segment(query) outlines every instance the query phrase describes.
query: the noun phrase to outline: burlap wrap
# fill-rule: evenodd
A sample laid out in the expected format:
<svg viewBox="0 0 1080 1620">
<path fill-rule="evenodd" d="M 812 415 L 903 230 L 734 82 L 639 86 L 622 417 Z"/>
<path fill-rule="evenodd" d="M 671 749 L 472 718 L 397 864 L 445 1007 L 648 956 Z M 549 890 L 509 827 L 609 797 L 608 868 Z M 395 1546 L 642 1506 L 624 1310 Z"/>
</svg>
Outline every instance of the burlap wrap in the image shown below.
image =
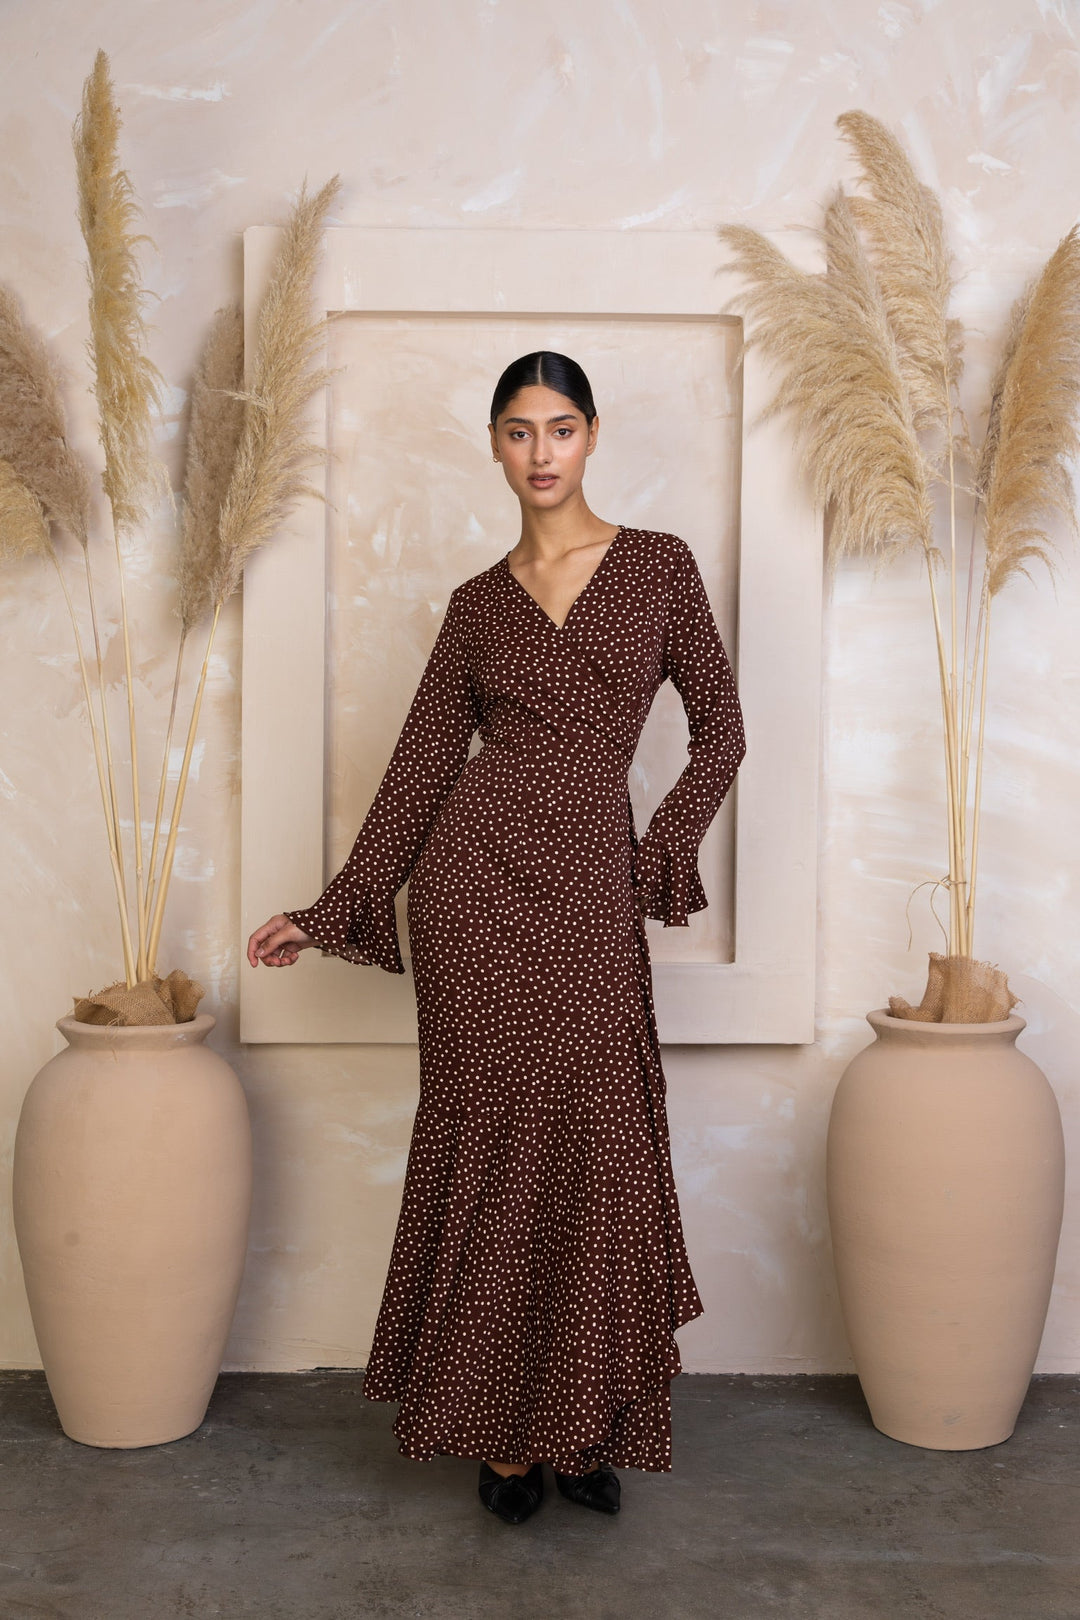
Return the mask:
<svg viewBox="0 0 1080 1620">
<path fill-rule="evenodd" d="M 191 1021 L 195 1017 L 198 1003 L 205 993 L 204 989 L 181 970 L 174 970 L 164 979 L 156 975 L 129 988 L 125 981 L 119 981 L 85 997 L 76 998 L 72 1016 L 77 1020 L 100 1025 L 158 1025 Z"/>
<path fill-rule="evenodd" d="M 951 956 L 931 952 L 927 986 L 921 1003 L 916 1008 L 901 997 L 889 996 L 890 1016 L 912 1020 L 955 1023 L 985 1023 L 1006 1019 L 1019 998 L 1010 991 L 1005 972 L 990 963 L 959 955 Z"/>
</svg>

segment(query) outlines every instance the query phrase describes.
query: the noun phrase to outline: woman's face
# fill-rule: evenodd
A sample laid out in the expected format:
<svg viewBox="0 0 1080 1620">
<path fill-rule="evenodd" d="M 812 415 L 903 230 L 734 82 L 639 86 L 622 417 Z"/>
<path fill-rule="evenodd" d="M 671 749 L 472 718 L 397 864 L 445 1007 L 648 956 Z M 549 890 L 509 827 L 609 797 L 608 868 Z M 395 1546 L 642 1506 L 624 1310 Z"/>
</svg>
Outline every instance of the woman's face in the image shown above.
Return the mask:
<svg viewBox="0 0 1080 1620">
<path fill-rule="evenodd" d="M 519 390 L 489 429 L 493 452 L 502 462 L 506 479 L 523 506 L 542 508 L 556 507 L 581 488 L 586 460 L 595 445 L 599 420 L 597 415 L 589 426 L 582 412 L 565 396 L 543 385 L 531 385 Z"/>
</svg>

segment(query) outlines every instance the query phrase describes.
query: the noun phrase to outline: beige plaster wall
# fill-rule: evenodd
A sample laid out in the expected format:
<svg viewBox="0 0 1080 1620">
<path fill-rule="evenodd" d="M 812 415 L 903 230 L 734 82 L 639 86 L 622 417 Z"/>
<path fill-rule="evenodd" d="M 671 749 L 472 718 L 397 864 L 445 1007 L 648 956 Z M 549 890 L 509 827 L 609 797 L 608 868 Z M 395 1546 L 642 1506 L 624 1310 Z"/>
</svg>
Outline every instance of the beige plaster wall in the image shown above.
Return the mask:
<svg viewBox="0 0 1080 1620">
<path fill-rule="evenodd" d="M 511 0 L 304 0 L 184 0 L 167 7 L 127 0 L 4 6 L 0 135 L 0 269 L 70 369 L 76 434 L 93 449 L 84 364 L 85 294 L 73 199 L 68 133 L 96 47 L 109 50 L 125 113 L 124 148 L 158 251 L 146 258 L 156 359 L 171 385 L 159 438 L 175 472 L 186 386 L 209 313 L 239 292 L 241 229 L 277 219 L 306 171 L 316 183 L 337 169 L 346 182 L 337 219 L 352 224 L 698 228 L 740 218 L 768 228 L 812 220 L 824 189 L 847 170 L 832 124 L 840 110 L 863 105 L 901 128 L 926 178 L 940 189 L 963 275 L 957 307 L 974 328 L 968 377 L 972 412 L 1012 297 L 1076 217 L 1080 185 L 1080 20 L 1064 0 L 833 0 L 636 0 L 515 5 Z M 809 1048 L 668 1048 L 669 1106 L 688 1240 L 708 1310 L 680 1335 L 688 1369 L 817 1370 L 849 1367 L 831 1273 L 822 1188 L 823 1132 L 841 1067 L 870 1035 L 863 1015 L 894 991 L 917 996 L 937 933 L 921 890 L 904 922 L 909 891 L 943 865 L 937 708 L 922 581 L 915 567 L 878 578 L 851 564 L 832 586 L 824 625 L 819 1036 Z M 226 1365 L 269 1369 L 363 1364 L 388 1256 L 416 1089 L 414 1049 L 237 1046 L 238 920 L 239 601 L 228 608 L 208 686 L 203 736 L 185 812 L 163 959 L 204 979 L 217 1043 L 244 1078 L 256 1131 L 258 1178 L 249 1263 Z M 96 791 L 65 619 L 53 579 L 32 567 L 6 574 L 3 586 L 0 900 L 7 925 L 0 1058 L 0 1143 L 6 1182 L 18 1109 L 30 1077 L 57 1046 L 53 1022 L 79 993 L 115 977 L 119 958 Z M 1020 1044 L 1043 1064 L 1060 1097 L 1070 1144 L 1080 1138 L 1080 856 L 1076 836 L 1080 778 L 1080 565 L 1070 552 L 1054 592 L 1044 577 L 1002 600 L 997 625 L 981 877 L 980 951 L 1008 967 L 1029 1023 Z M 166 514 L 128 559 L 147 756 L 163 731 L 174 648 Z M 1080 1368 L 1080 1245 L 1074 1180 L 1041 1367 Z M 38 1365 L 6 1201 L 0 1212 L 0 1364 Z M 109 670 L 120 669 L 111 584 Z"/>
</svg>

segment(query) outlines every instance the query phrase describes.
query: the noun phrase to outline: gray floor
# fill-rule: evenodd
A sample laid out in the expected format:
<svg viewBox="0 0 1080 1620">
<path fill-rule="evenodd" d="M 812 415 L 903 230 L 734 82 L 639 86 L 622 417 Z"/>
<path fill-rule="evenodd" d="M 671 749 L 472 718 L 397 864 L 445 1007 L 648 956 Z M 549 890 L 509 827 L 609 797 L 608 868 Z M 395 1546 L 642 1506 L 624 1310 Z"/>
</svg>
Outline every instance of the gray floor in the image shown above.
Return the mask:
<svg viewBox="0 0 1080 1620">
<path fill-rule="evenodd" d="M 396 1407 L 363 1400 L 358 1373 L 222 1375 L 203 1424 L 193 1435 L 164 1446 L 117 1452 L 84 1447 L 63 1436 L 41 1373 L 0 1372 L 0 1615 L 5 1620 L 160 1620 L 174 1616 L 309 1620 L 351 1620 L 359 1616 L 581 1620 L 865 1620 L 1078 1620 L 1080 1613 L 1079 1379 L 1037 1379 L 1010 1442 L 978 1453 L 932 1453 L 891 1442 L 872 1428 L 855 1379 L 680 1376 L 673 1384 L 675 1469 L 668 1476 L 622 1470 L 624 1511 L 611 1519 L 564 1501 L 550 1481 L 542 1509 L 522 1526 L 507 1526 L 483 1508 L 476 1493 L 477 1464 L 448 1458 L 422 1465 L 400 1458 L 389 1427 Z"/>
</svg>

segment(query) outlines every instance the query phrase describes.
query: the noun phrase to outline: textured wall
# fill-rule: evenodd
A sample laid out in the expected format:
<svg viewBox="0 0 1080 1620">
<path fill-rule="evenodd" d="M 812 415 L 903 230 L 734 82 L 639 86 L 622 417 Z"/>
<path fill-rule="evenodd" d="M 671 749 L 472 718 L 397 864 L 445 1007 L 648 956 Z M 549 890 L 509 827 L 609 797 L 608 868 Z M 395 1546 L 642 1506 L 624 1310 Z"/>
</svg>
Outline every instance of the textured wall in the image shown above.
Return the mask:
<svg viewBox="0 0 1080 1620">
<path fill-rule="evenodd" d="M 903 131 L 925 178 L 940 189 L 963 277 L 957 307 L 973 328 L 968 387 L 973 416 L 1012 297 L 1076 217 L 1080 170 L 1080 15 L 1063 0 L 945 0 L 865 6 L 856 0 L 651 0 L 517 6 L 505 1 L 188 0 L 182 5 L 53 3 L 4 7 L 0 269 L 69 368 L 76 435 L 94 449 L 84 366 L 85 292 L 74 206 L 68 133 L 96 47 L 108 49 L 125 114 L 124 151 L 158 249 L 146 257 L 156 359 L 172 386 L 159 438 L 173 464 L 191 368 L 210 312 L 239 292 L 242 228 L 279 219 L 302 177 L 344 176 L 338 220 L 351 224 L 699 228 L 738 218 L 766 227 L 810 221 L 827 186 L 847 172 L 832 120 L 848 106 L 868 107 Z M 870 1036 L 863 1015 L 893 991 L 917 997 L 938 935 L 920 890 L 908 946 L 905 907 L 911 888 L 943 867 L 938 714 L 922 578 L 914 567 L 878 577 L 849 564 L 831 587 L 825 627 L 818 1042 L 808 1048 L 668 1048 L 669 1108 L 689 1242 L 708 1311 L 679 1335 L 689 1369 L 800 1370 L 849 1366 L 831 1275 L 822 1187 L 824 1133 L 831 1094 L 844 1063 Z M 209 681 L 198 767 L 188 796 L 162 960 L 203 978 L 218 1024 L 213 1041 L 236 1063 L 249 1093 L 257 1140 L 258 1181 L 251 1250 L 227 1365 L 268 1368 L 363 1364 L 390 1243 L 417 1084 L 413 1048 L 237 1047 L 235 1006 L 242 942 L 237 936 L 239 601 L 228 608 Z M 115 978 L 119 958 L 97 796 L 66 623 L 53 578 L 33 568 L 7 574 L 0 600 L 5 718 L 0 770 L 5 856 L 0 872 L 7 936 L 0 1102 L 5 1172 L 24 1088 L 59 1040 L 52 1026 L 73 995 Z M 981 867 L 980 951 L 1008 967 L 1029 1023 L 1020 1040 L 1055 1083 L 1072 1143 L 1080 1136 L 1080 860 L 1075 833 L 1080 781 L 1080 565 L 1067 551 L 1055 594 L 1045 577 L 1000 599 Z M 163 731 L 173 658 L 168 527 L 165 516 L 128 559 L 146 752 Z M 1080 1252 L 1073 1187 L 1042 1367 L 1080 1368 Z M 38 1364 L 8 1216 L 0 1212 L 0 1362 Z M 118 674 L 119 640 L 110 634 L 109 671 Z"/>
</svg>

